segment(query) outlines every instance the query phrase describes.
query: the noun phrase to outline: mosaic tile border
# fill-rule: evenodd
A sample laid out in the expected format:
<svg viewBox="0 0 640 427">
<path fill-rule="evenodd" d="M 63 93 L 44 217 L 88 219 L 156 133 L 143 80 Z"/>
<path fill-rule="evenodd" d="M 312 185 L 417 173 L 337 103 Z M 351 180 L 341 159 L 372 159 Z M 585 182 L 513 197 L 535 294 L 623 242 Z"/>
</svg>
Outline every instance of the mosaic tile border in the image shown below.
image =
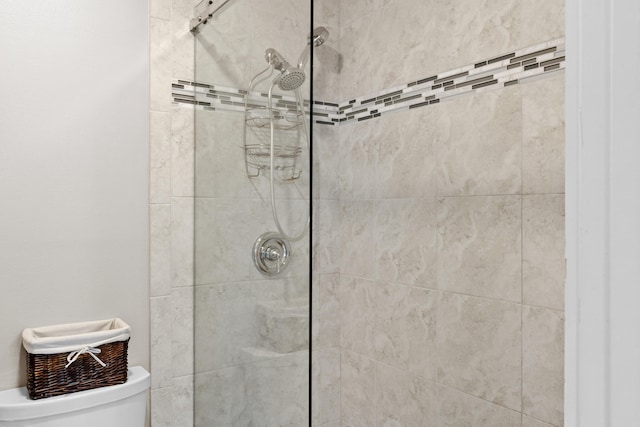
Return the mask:
<svg viewBox="0 0 640 427">
<path fill-rule="evenodd" d="M 557 72 L 565 69 L 565 41 L 563 37 L 488 59 L 472 64 L 364 96 L 341 102 L 313 101 L 313 122 L 322 125 L 341 125 L 376 118 L 389 113 L 412 109 L 435 104 L 452 97 L 477 91 L 497 89 L 517 84 L 524 80 Z M 247 90 L 180 80 L 176 80 L 172 85 L 172 98 L 175 103 L 191 104 L 207 110 L 218 110 L 244 112 Z M 295 110 L 295 100 L 294 96 L 272 95 L 276 107 L 282 111 Z M 261 92 L 251 92 L 248 105 L 253 108 L 266 107 L 268 94 Z M 304 101 L 308 114 L 309 101 Z"/>
</svg>

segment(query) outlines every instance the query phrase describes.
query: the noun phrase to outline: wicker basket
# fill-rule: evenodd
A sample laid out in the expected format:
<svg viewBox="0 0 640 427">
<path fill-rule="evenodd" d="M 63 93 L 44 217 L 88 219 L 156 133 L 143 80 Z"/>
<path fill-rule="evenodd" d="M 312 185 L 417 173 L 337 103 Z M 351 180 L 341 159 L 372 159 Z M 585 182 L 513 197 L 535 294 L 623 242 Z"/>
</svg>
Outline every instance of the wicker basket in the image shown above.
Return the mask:
<svg viewBox="0 0 640 427">
<path fill-rule="evenodd" d="M 59 325 L 33 329 L 24 329 L 23 334 L 23 344 L 27 352 L 27 389 L 30 398 L 34 400 L 49 397 L 107 386 L 126 383 L 127 377 L 129 326 L 120 319 L 110 319 L 110 320 L 63 325 Z"/>
</svg>

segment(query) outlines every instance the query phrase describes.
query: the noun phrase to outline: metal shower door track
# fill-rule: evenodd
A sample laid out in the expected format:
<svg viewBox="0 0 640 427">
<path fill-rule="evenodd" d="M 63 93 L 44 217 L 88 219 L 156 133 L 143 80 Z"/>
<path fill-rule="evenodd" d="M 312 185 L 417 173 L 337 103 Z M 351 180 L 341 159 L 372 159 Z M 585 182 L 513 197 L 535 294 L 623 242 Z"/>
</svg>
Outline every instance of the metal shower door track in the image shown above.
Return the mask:
<svg viewBox="0 0 640 427">
<path fill-rule="evenodd" d="M 206 24 L 209 19 L 220 9 L 232 0 L 204 0 L 197 5 L 194 9 L 196 17 L 190 20 L 190 27 L 191 31 L 195 31 L 200 24 Z"/>
</svg>

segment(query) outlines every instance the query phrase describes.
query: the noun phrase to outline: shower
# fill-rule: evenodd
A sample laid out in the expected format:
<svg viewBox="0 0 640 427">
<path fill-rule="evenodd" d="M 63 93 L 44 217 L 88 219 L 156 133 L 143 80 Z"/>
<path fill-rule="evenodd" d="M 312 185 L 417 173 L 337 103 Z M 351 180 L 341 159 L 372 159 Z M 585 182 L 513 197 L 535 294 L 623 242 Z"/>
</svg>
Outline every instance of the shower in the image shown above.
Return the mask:
<svg viewBox="0 0 640 427">
<path fill-rule="evenodd" d="M 296 233 L 287 232 L 281 224 L 278 213 L 275 196 L 275 181 L 276 171 L 280 171 L 281 181 L 287 183 L 295 182 L 302 174 L 296 162 L 302 151 L 299 140 L 304 139 L 307 155 L 310 151 L 309 133 L 303 95 L 300 90 L 306 79 L 305 68 L 309 60 L 311 49 L 322 45 L 328 39 L 329 33 L 325 27 L 318 27 L 309 35 L 307 45 L 302 52 L 295 67 L 290 64 L 280 53 L 273 48 L 265 49 L 265 59 L 269 66 L 252 78 L 245 101 L 245 148 L 248 177 L 257 177 L 262 170 L 269 173 L 269 185 L 272 216 L 278 232 L 265 232 L 256 240 L 253 250 L 254 265 L 263 275 L 276 276 L 283 272 L 292 253 L 288 241 L 295 242 L 301 240 L 307 233 L 310 221 L 310 208 L 308 208 L 304 226 L 300 232 Z M 278 72 L 268 88 L 267 107 L 249 108 L 249 96 L 257 84 L 269 78 L 274 72 Z M 273 107 L 273 90 L 275 86 L 284 91 L 295 93 L 295 110 L 288 108 L 284 110 Z M 248 139 L 247 127 L 251 128 L 255 134 L 263 137 L 258 144 L 247 143 Z M 258 173 L 250 174 L 250 167 L 257 167 Z M 268 129 L 268 133 L 256 132 L 256 128 Z M 282 170 L 290 174 L 283 176 Z M 259 77 L 270 71 L 266 77 Z"/>
<path fill-rule="evenodd" d="M 291 91 L 300 87 L 306 79 L 306 75 L 304 70 L 309 59 L 311 48 L 320 46 L 329 38 L 329 33 L 327 29 L 323 27 L 317 27 L 309 37 L 308 43 L 299 58 L 296 67 L 292 67 L 275 49 L 271 48 L 267 49 L 265 53 L 265 58 L 272 67 L 281 73 L 274 81 L 280 89 L 287 91 Z"/>
</svg>

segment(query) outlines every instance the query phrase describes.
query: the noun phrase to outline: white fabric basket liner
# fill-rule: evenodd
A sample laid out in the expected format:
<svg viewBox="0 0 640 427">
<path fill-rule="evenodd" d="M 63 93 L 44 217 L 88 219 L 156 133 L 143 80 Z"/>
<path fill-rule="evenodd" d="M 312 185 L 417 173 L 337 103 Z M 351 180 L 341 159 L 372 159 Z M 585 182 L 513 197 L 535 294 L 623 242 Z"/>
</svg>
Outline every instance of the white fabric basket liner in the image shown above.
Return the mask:
<svg viewBox="0 0 640 427">
<path fill-rule="evenodd" d="M 113 342 L 129 340 L 131 327 L 119 318 L 112 319 L 68 324 L 55 325 L 36 328 L 25 328 L 22 333 L 23 345 L 27 352 L 31 354 L 53 354 L 71 352 L 87 347 L 96 347 Z"/>
</svg>

